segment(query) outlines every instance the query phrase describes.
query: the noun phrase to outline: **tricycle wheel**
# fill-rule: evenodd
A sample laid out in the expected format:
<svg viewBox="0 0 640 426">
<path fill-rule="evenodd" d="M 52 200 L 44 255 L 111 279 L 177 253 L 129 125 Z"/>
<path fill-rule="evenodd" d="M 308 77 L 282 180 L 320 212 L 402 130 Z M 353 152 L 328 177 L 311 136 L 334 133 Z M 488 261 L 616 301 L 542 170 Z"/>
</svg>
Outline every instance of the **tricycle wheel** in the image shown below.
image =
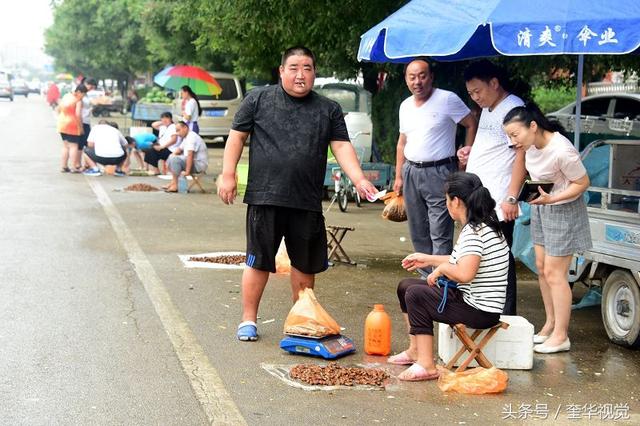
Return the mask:
<svg viewBox="0 0 640 426">
<path fill-rule="evenodd" d="M 354 188 L 354 199 L 356 206 L 360 208 L 361 206 L 361 199 L 358 192 Z"/>
<path fill-rule="evenodd" d="M 602 296 L 601 312 L 604 326 L 610 340 L 615 343 L 624 346 L 633 348 L 640 347 L 640 288 L 631 274 L 625 270 L 618 269 L 612 272 L 607 279 L 604 285 Z"/>
<path fill-rule="evenodd" d="M 348 200 L 347 195 L 345 190 L 340 190 L 338 193 L 338 205 L 340 209 L 342 212 L 346 212 L 348 203 Z"/>
</svg>

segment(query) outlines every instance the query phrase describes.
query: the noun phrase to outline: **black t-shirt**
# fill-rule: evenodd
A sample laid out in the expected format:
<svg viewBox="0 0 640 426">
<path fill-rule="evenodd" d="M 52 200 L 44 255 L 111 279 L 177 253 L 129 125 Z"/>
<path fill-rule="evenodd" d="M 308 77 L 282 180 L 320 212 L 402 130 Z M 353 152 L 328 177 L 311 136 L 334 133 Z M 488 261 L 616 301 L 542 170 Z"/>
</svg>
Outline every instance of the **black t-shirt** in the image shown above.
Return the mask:
<svg viewBox="0 0 640 426">
<path fill-rule="evenodd" d="M 255 89 L 247 94 L 234 118 L 232 129 L 250 133 L 249 175 L 244 200 L 246 204 L 280 206 L 315 211 L 323 211 L 321 205 L 329 142 L 334 141 L 350 141 L 340 104 L 312 92 L 303 98 L 291 97 L 279 84 L 265 88 Z"/>
</svg>

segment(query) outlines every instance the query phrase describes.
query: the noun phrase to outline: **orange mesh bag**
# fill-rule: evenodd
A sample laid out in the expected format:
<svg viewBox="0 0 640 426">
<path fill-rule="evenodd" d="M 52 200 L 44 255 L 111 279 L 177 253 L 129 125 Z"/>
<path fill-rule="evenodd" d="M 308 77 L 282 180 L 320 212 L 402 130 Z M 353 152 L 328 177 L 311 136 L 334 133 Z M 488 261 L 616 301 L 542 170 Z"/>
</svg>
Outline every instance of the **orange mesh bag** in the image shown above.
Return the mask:
<svg viewBox="0 0 640 426">
<path fill-rule="evenodd" d="M 440 369 L 440 375 L 438 379 L 438 387 L 444 392 L 455 392 L 467 394 L 489 394 L 502 393 L 507 387 L 508 379 L 508 375 L 503 371 L 494 367 L 488 368 L 476 367 L 478 368 L 469 369 L 463 372 L 452 372 L 443 368 Z"/>
<path fill-rule="evenodd" d="M 285 321 L 284 328 L 284 333 L 309 336 L 314 337 L 323 337 L 329 335 L 340 334 L 340 327 L 337 323 L 322 307 L 316 298 L 313 290 L 309 288 L 305 288 L 299 292 L 299 296 L 298 300 L 291 309 Z"/>
<path fill-rule="evenodd" d="M 398 194 L 395 192 L 391 192 L 386 195 L 380 199 L 384 201 L 385 205 L 382 215 L 383 218 L 391 221 L 398 222 L 402 222 L 407 220 L 406 210 L 405 209 L 403 196 Z"/>
</svg>

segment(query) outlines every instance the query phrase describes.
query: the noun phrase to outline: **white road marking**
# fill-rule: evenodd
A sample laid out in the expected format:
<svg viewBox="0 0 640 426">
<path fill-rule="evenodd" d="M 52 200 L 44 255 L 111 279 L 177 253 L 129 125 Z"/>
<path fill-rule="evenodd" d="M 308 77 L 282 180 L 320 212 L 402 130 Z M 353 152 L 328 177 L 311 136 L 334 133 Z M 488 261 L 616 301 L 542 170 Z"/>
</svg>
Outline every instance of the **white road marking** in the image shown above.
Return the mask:
<svg viewBox="0 0 640 426">
<path fill-rule="evenodd" d="M 186 320 L 174 304 L 168 292 L 145 254 L 100 183 L 94 178 L 88 178 L 89 184 L 103 208 L 119 240 L 126 252 L 155 309 L 181 363 L 182 367 L 190 382 L 191 386 L 209 421 L 213 425 L 246 425 L 246 421 L 227 391 L 217 371 L 212 365 Z"/>
</svg>

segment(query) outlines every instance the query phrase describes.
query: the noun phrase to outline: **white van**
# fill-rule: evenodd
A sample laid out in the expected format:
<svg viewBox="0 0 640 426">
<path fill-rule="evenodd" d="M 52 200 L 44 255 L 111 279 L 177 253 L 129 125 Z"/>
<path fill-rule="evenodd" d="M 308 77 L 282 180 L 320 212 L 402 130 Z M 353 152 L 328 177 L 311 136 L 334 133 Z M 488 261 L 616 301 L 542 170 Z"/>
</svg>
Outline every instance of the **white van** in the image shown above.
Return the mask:
<svg viewBox="0 0 640 426">
<path fill-rule="evenodd" d="M 361 84 L 355 80 L 340 81 L 334 78 L 316 78 L 314 85 L 314 91 L 337 102 L 341 105 L 349 134 L 349 136 L 361 162 L 370 162 L 372 151 L 372 133 L 373 127 L 371 117 L 371 93 L 363 88 Z"/>
<path fill-rule="evenodd" d="M 222 89 L 221 94 L 216 96 L 198 95 L 202 111 L 198 121 L 201 136 L 205 138 L 211 138 L 222 137 L 226 142 L 234 116 L 238 109 L 243 98 L 243 93 L 239 79 L 235 76 L 229 73 L 215 72 L 209 72 L 220 85 Z M 174 105 L 174 115 L 181 118 L 181 107 L 182 101 L 179 90 Z"/>
</svg>

